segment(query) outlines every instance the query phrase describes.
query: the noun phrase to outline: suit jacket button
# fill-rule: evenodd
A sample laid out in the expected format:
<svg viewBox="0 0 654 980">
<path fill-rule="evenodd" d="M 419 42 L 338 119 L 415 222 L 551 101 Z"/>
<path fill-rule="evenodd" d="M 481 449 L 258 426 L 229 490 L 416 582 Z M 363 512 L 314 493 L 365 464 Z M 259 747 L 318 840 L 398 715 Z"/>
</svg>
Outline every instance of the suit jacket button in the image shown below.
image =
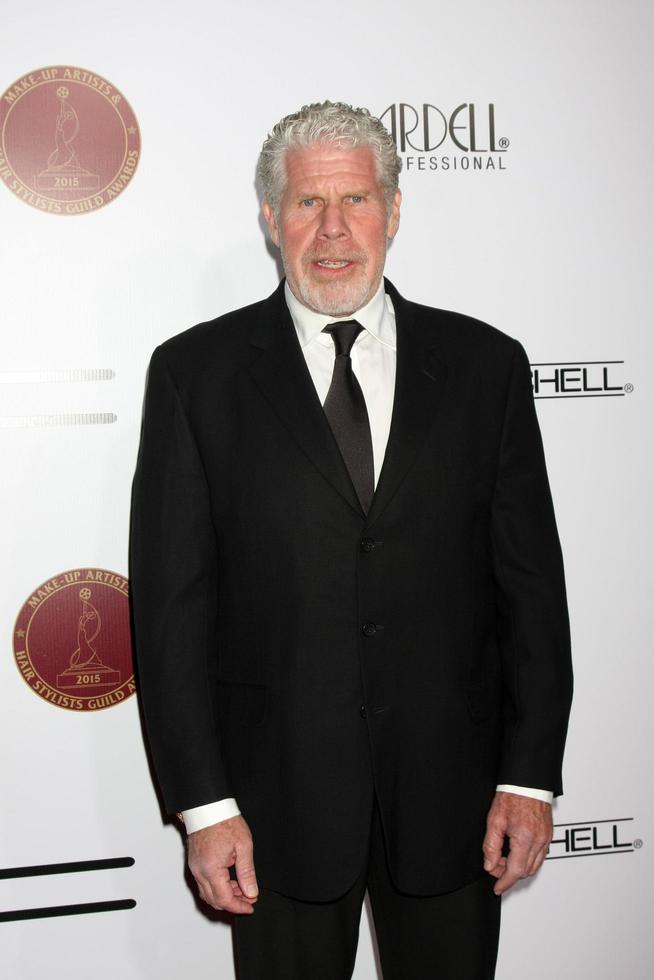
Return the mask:
<svg viewBox="0 0 654 980">
<path fill-rule="evenodd" d="M 360 542 L 360 547 L 363 552 L 369 553 L 375 550 L 376 544 L 375 540 L 369 537 L 363 537 Z"/>
<path fill-rule="evenodd" d="M 367 622 L 363 624 L 362 629 L 364 636 L 368 637 L 372 636 L 376 633 L 377 629 L 376 623 Z"/>
<path fill-rule="evenodd" d="M 359 710 L 359 713 L 362 718 L 366 718 L 366 710 L 365 706 L 362 705 Z"/>
</svg>

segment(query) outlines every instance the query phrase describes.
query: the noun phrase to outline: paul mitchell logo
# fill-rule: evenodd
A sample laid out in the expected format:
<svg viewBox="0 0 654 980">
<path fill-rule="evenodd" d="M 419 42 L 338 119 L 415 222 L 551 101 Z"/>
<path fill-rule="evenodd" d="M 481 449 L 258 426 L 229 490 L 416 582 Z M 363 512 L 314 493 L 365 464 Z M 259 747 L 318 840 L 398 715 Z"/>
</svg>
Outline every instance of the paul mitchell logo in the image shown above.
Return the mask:
<svg viewBox="0 0 654 980">
<path fill-rule="evenodd" d="M 623 361 L 608 361 L 564 362 L 545 362 L 531 363 L 534 398 L 606 397 L 619 397 L 633 392 L 633 384 L 621 380 Z"/>
<path fill-rule="evenodd" d="M 633 825 L 634 817 L 608 820 L 555 824 L 554 835 L 546 860 L 623 853 L 630 853 L 641 848 L 643 844 L 641 839 L 633 836 Z"/>
</svg>

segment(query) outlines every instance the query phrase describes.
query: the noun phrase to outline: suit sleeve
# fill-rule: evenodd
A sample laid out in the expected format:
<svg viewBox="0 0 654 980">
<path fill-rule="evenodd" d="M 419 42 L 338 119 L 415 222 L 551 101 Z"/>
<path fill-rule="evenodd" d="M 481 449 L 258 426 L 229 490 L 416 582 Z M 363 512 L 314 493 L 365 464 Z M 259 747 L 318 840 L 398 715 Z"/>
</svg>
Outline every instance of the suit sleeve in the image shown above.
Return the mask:
<svg viewBox="0 0 654 980">
<path fill-rule="evenodd" d="M 148 377 L 140 447 L 133 488 L 130 551 L 130 573 L 138 686 L 152 759 L 166 809 L 171 813 L 234 795 L 224 772 L 215 720 L 210 679 L 218 655 L 216 633 L 218 579 L 215 535 L 211 517 L 209 490 L 196 442 L 161 347 L 152 356 Z"/>
<path fill-rule="evenodd" d="M 561 768 L 572 694 L 572 675 L 569 625 L 563 563 L 531 385 L 530 365 L 524 349 L 516 342 L 508 389 L 497 478 L 492 508 L 492 546 L 502 654 L 505 729 L 498 783 L 536 787 L 562 794 Z"/>
</svg>

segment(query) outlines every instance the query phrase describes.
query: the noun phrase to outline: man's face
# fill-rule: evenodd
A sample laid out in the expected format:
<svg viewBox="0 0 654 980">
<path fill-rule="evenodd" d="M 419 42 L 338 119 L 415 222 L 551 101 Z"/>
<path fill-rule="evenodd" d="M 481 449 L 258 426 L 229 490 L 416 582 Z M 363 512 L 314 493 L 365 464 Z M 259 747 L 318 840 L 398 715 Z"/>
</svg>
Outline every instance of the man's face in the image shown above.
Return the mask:
<svg viewBox="0 0 654 980">
<path fill-rule="evenodd" d="M 263 205 L 263 212 L 275 244 L 279 245 L 289 287 L 296 297 L 312 310 L 332 316 L 350 316 L 367 303 L 377 290 L 383 271 L 388 240 L 393 238 L 398 228 L 401 194 L 396 192 L 389 215 L 383 190 L 377 177 L 374 157 L 371 148 L 343 149 L 327 143 L 287 151 L 285 160 L 287 180 L 276 217 L 267 201 Z"/>
</svg>

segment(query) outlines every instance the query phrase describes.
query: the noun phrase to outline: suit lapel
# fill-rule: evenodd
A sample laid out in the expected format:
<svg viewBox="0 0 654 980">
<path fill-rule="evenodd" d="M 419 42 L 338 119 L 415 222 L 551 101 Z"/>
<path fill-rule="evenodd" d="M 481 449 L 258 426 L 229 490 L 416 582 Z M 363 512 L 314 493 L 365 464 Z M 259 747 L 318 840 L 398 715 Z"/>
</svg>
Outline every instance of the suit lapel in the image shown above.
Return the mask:
<svg viewBox="0 0 654 980">
<path fill-rule="evenodd" d="M 383 464 L 366 525 L 371 526 L 379 517 L 397 491 L 419 453 L 433 425 L 446 381 L 447 367 L 437 352 L 433 333 L 422 320 L 420 309 L 404 300 L 390 282 L 385 280 L 386 290 L 390 295 L 396 315 L 397 347 L 396 382 L 390 431 Z"/>
<path fill-rule="evenodd" d="M 321 405 L 302 352 L 284 296 L 284 281 L 263 305 L 261 316 L 250 337 L 251 344 L 259 349 L 260 355 L 248 368 L 254 381 L 305 454 L 333 487 L 363 519 L 364 514 Z"/>
<path fill-rule="evenodd" d="M 302 450 L 330 484 L 347 502 L 359 516 L 364 517 L 357 496 L 311 379 L 284 296 L 284 281 L 263 305 L 261 315 L 249 339 L 260 355 L 248 368 L 252 378 Z M 391 297 L 396 316 L 397 334 L 397 359 L 394 401 L 389 437 L 383 464 L 367 520 L 368 528 L 378 519 L 397 491 L 419 453 L 434 423 L 447 377 L 447 368 L 438 351 L 432 330 L 423 322 L 420 308 L 404 300 L 389 281 L 385 280 L 386 289 Z"/>
</svg>

